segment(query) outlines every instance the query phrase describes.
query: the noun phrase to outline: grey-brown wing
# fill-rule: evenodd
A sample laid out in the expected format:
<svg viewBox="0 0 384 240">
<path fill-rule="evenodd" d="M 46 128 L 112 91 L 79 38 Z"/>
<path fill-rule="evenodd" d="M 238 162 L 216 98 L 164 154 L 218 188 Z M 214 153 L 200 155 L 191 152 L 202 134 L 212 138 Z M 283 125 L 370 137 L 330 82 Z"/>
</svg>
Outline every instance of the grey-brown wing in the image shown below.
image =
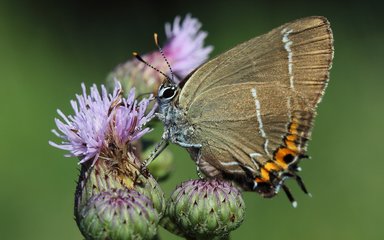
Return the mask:
<svg viewBox="0 0 384 240">
<path fill-rule="evenodd" d="M 329 23 L 325 17 L 309 17 L 291 22 L 275 29 L 268 33 L 250 40 L 239 45 L 211 60 L 195 71 L 186 83 L 181 92 L 179 101 L 182 108 L 188 110 L 196 97 L 206 91 L 218 86 L 255 82 L 273 84 L 279 83 L 279 85 L 288 87 L 297 91 L 304 96 L 309 104 L 315 107 L 320 100 L 329 78 L 329 71 L 333 57 L 333 38 Z"/>
<path fill-rule="evenodd" d="M 192 75 L 185 85 L 180 95 L 179 106 L 186 111 L 187 117 L 196 130 L 197 142 L 206 141 L 205 147 L 202 151 L 203 156 L 217 168 L 230 167 L 237 171 L 236 162 L 250 165 L 255 164 L 248 155 L 259 154 L 275 160 L 290 154 L 305 154 L 307 141 L 310 137 L 311 127 L 317 104 L 320 100 L 327 83 L 333 55 L 332 34 L 327 20 L 322 17 L 311 17 L 292 22 L 275 29 L 266 34 L 239 45 L 202 66 Z"/>
</svg>

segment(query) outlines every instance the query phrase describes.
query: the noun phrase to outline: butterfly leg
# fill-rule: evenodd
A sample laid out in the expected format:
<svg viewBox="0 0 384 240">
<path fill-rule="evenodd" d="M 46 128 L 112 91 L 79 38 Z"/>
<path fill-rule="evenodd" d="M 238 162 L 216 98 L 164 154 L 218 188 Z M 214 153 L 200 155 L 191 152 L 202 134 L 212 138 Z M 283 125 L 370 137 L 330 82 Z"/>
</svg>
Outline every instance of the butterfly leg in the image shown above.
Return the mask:
<svg viewBox="0 0 384 240">
<path fill-rule="evenodd" d="M 183 142 L 178 140 L 174 140 L 173 142 L 181 146 L 181 147 L 190 148 L 200 148 L 203 146 L 200 144 L 195 144 Z"/>
<path fill-rule="evenodd" d="M 202 179 L 204 178 L 201 171 L 200 170 L 200 165 L 201 153 L 200 148 L 203 146 L 200 144 L 191 144 L 183 142 L 176 140 L 175 143 L 183 147 L 188 148 L 194 148 L 198 151 L 197 156 L 195 161 L 196 165 L 196 172 L 199 178 Z"/>
<path fill-rule="evenodd" d="M 144 168 L 148 166 L 169 144 L 169 141 L 163 138 L 162 139 L 158 144 L 157 144 L 155 148 L 151 153 L 149 157 L 143 161 L 143 166 Z"/>
<path fill-rule="evenodd" d="M 202 151 L 198 150 L 198 155 L 196 159 L 196 172 L 199 178 L 202 179 L 204 178 L 200 169 L 200 162 L 201 158 L 202 154 L 201 156 L 201 152 Z"/>
</svg>

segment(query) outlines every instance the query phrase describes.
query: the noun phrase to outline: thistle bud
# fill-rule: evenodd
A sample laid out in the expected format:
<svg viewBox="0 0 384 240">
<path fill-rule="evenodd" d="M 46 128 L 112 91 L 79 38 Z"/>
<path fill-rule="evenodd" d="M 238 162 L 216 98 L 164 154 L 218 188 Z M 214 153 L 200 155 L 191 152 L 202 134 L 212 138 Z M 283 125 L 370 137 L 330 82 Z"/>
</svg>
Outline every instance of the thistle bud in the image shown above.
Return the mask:
<svg viewBox="0 0 384 240">
<path fill-rule="evenodd" d="M 214 179 L 206 180 L 192 180 L 182 183 L 172 194 L 166 210 L 166 215 L 175 225 L 166 224 L 165 227 L 169 226 L 183 232 L 186 236 L 197 239 L 211 239 L 216 238 L 221 239 L 227 237 L 229 233 L 239 227 L 244 218 L 245 209 L 245 205 L 240 192 L 230 183 Z"/>
<path fill-rule="evenodd" d="M 148 173 L 143 173 L 133 165 L 127 163 L 127 166 L 111 165 L 104 161 L 98 161 L 94 166 L 90 168 L 86 166 L 82 167 L 75 196 L 75 214 L 84 207 L 92 196 L 102 193 L 102 192 L 115 191 L 115 189 L 132 189 L 145 196 L 152 201 L 154 209 L 158 212 L 160 218 L 165 211 L 165 202 L 164 193 L 154 178 Z"/>
<path fill-rule="evenodd" d="M 92 196 L 81 210 L 79 214 L 80 216 L 78 224 L 81 231 L 86 239 L 152 239 L 157 233 L 157 225 L 159 220 L 159 216 L 153 206 L 153 203 L 145 196 L 133 190 L 125 189 L 114 189 L 107 192 L 103 192 Z"/>
</svg>

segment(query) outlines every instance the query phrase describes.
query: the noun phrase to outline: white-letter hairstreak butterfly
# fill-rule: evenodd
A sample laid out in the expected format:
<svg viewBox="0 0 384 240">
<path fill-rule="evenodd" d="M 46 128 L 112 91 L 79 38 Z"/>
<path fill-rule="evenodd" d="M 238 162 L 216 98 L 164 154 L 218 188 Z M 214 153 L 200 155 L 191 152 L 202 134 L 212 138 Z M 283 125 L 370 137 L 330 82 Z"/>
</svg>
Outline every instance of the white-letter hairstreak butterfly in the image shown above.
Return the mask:
<svg viewBox="0 0 384 240">
<path fill-rule="evenodd" d="M 283 188 L 291 202 L 297 205 L 284 182 L 287 178 L 294 178 L 304 192 L 308 193 L 301 179 L 298 175 L 300 159 L 307 158 L 307 145 L 310 137 L 317 106 L 323 96 L 328 80 L 333 57 L 333 38 L 329 23 L 325 17 L 308 17 L 291 22 L 277 28 L 264 35 L 254 38 L 235 47 L 204 64 L 191 73 L 181 84 L 175 84 L 171 78 L 166 78 L 158 90 L 157 99 L 159 106 L 158 118 L 164 123 L 163 140 L 146 164 L 152 160 L 171 142 L 186 148 L 195 161 L 199 169 L 206 177 L 232 180 L 245 190 L 256 191 L 264 197 L 273 197 Z"/>
</svg>

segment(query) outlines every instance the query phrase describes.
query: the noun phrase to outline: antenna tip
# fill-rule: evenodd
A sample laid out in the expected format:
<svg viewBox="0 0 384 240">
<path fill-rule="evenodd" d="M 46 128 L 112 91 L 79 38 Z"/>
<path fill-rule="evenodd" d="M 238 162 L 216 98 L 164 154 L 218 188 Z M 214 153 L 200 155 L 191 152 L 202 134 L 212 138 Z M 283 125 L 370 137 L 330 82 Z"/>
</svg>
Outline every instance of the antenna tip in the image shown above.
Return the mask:
<svg viewBox="0 0 384 240">
<path fill-rule="evenodd" d="M 155 31 L 154 36 L 155 43 L 158 47 L 159 44 L 158 43 L 158 35 Z"/>
<path fill-rule="evenodd" d="M 145 63 L 145 62 L 139 54 L 140 53 L 134 52 L 132 52 L 132 55 L 137 59 L 140 61 Z"/>
<path fill-rule="evenodd" d="M 297 208 L 298 203 L 295 201 L 293 201 L 292 204 L 293 208 Z"/>
</svg>

